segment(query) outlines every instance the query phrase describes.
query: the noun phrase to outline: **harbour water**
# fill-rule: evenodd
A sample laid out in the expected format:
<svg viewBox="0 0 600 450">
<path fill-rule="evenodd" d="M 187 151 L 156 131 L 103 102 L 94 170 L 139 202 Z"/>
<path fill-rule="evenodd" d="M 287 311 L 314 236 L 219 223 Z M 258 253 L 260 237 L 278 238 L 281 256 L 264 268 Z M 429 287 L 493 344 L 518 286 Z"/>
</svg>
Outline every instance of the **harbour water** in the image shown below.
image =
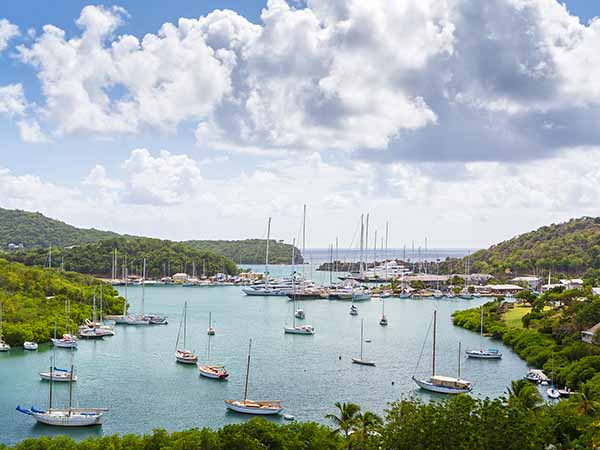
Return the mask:
<svg viewBox="0 0 600 450">
<path fill-rule="evenodd" d="M 250 417 L 227 412 L 223 400 L 242 397 L 248 339 L 254 339 L 249 394 L 252 399 L 278 399 L 284 401 L 285 410 L 300 420 L 324 421 L 323 415 L 333 411 L 335 401 L 351 401 L 381 414 L 388 403 L 406 395 L 418 395 L 425 399 L 436 398 L 418 390 L 411 380 L 434 309 L 438 311 L 438 373 L 456 375 L 458 342 L 462 341 L 462 349 L 496 346 L 505 353 L 501 361 L 468 360 L 462 355 L 462 377 L 475 382 L 474 397 L 501 396 L 511 381 L 526 374 L 526 364 L 506 347 L 451 324 L 450 315 L 454 310 L 472 307 L 487 301 L 453 299 L 427 300 L 385 299 L 385 311 L 390 323 L 387 328 L 378 325 L 382 304 L 378 299 L 359 304 L 359 316 L 349 316 L 349 302 L 323 300 L 307 301 L 302 304 L 307 316 L 305 322 L 316 327 L 315 336 L 283 335 L 283 325 L 292 319 L 292 304 L 284 298 L 245 297 L 238 287 L 197 287 L 163 286 L 146 289 L 145 312 L 159 312 L 169 315 L 168 326 L 140 327 L 117 326 L 115 336 L 99 341 L 81 341 L 73 359 L 79 379 L 75 386 L 75 396 L 81 406 L 110 407 L 102 427 L 83 429 L 59 429 L 35 424 L 32 418 L 15 411 L 15 405 L 47 407 L 48 384 L 39 380 L 38 372 L 49 367 L 53 350 L 44 344 L 37 353 L 14 349 L 0 357 L 0 442 L 8 444 L 33 436 L 65 434 L 78 438 L 103 434 L 148 432 L 157 427 L 173 430 L 195 427 L 219 427 L 229 423 L 244 421 Z M 197 351 L 203 361 L 206 356 L 208 315 L 211 311 L 217 333 L 212 339 L 211 357 L 214 363 L 225 363 L 231 375 L 229 381 L 220 382 L 199 377 L 196 367 L 176 364 L 174 356 L 175 343 L 184 300 L 188 302 L 188 347 Z M 377 367 L 355 366 L 350 358 L 359 354 L 360 319 L 365 319 L 365 356 L 376 361 Z M 426 377 L 431 369 L 431 344 L 428 340 L 417 373 Z M 56 385 L 54 396 L 59 405 L 67 403 L 67 385 Z M 132 310 L 139 309 L 141 288 L 129 287 Z M 70 351 L 58 349 L 56 353 L 58 366 L 68 366 Z M 290 267 L 277 266 L 271 272 L 287 273 Z M 315 277 L 329 277 L 329 273 L 315 273 Z"/>
</svg>

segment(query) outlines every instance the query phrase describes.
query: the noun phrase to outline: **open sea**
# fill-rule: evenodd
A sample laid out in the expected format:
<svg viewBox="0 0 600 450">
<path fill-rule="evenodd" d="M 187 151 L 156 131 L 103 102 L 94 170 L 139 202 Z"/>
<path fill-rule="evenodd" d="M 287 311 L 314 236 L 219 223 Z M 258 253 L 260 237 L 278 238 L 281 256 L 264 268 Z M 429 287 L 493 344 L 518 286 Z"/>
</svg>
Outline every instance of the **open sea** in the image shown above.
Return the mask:
<svg viewBox="0 0 600 450">
<path fill-rule="evenodd" d="M 74 386 L 75 397 L 81 406 L 110 408 L 101 427 L 78 429 L 54 428 L 37 424 L 31 417 L 15 412 L 15 405 L 47 407 L 48 383 L 40 381 L 38 372 L 48 368 L 53 351 L 47 344 L 37 352 L 26 352 L 18 348 L 0 356 L 0 443 L 11 444 L 28 437 L 67 434 L 75 438 L 116 433 L 144 433 L 158 427 L 174 430 L 196 427 L 218 427 L 250 418 L 226 410 L 223 400 L 242 398 L 248 340 L 253 339 L 249 394 L 252 399 L 283 399 L 285 411 L 300 420 L 324 421 L 324 415 L 334 411 L 334 401 L 350 401 L 381 414 L 389 403 L 409 394 L 427 399 L 438 398 L 418 390 L 410 378 L 415 373 L 428 376 L 431 365 L 431 341 L 426 343 L 420 365 L 416 367 L 433 311 L 438 310 L 438 374 L 456 375 L 459 340 L 464 349 L 494 346 L 505 352 L 501 361 L 467 360 L 462 354 L 462 377 L 475 382 L 474 397 L 502 396 L 511 380 L 522 377 L 527 371 L 525 362 L 503 344 L 451 325 L 450 317 L 453 311 L 477 306 L 487 300 L 439 299 L 435 300 L 385 299 L 385 311 L 389 321 L 389 327 L 378 326 L 383 302 L 378 299 L 358 304 L 359 316 L 349 316 L 349 302 L 319 300 L 302 302 L 307 315 L 305 322 L 316 327 L 315 336 L 284 335 L 283 326 L 292 319 L 292 304 L 284 298 L 245 297 L 239 287 L 198 287 L 165 286 L 146 288 L 145 311 L 168 314 L 169 324 L 165 326 L 141 327 L 116 326 L 116 335 L 99 341 L 82 341 L 73 356 L 79 380 Z M 177 364 L 174 357 L 175 344 L 184 301 L 188 302 L 188 346 L 197 351 L 203 361 L 206 357 L 208 316 L 211 311 L 217 334 L 212 338 L 211 361 L 225 364 L 230 372 L 230 380 L 222 382 L 199 377 L 196 367 Z M 359 354 L 361 318 L 365 324 L 365 356 L 376 361 L 377 367 L 353 366 L 350 358 Z M 128 291 L 132 312 L 140 308 L 141 287 L 130 287 Z M 55 384 L 54 398 L 58 404 L 67 404 L 68 385 Z M 65 367 L 70 363 L 70 350 L 56 349 L 57 365 Z M 290 266 L 273 266 L 272 275 L 290 274 Z M 329 273 L 313 271 L 312 280 L 328 281 Z M 279 416 L 270 420 L 283 421 Z"/>
</svg>

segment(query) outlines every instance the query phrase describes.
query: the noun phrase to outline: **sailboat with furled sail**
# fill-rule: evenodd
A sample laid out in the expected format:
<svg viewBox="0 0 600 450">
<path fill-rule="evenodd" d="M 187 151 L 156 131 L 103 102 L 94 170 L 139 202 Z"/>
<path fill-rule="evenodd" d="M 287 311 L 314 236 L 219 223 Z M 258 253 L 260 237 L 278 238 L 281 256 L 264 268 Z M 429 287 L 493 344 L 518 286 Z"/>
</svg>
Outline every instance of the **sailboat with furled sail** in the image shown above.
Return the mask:
<svg viewBox="0 0 600 450">
<path fill-rule="evenodd" d="M 180 363 L 187 364 L 196 364 L 198 360 L 198 356 L 191 351 L 186 348 L 187 321 L 187 302 L 185 302 L 184 305 L 183 313 L 179 328 L 176 344 L 176 349 L 175 353 L 176 361 Z M 181 349 L 179 345 L 181 334 L 182 328 L 183 326 L 183 345 Z"/>
<path fill-rule="evenodd" d="M 50 376 L 49 383 L 49 402 L 48 409 L 44 410 L 33 407 L 27 409 L 20 406 L 16 407 L 17 411 L 33 417 L 37 422 L 52 426 L 71 427 L 79 427 L 101 425 L 103 414 L 109 410 L 106 408 L 73 408 L 73 401 L 74 367 L 72 363 L 69 372 L 69 396 L 67 408 L 54 408 L 53 404 L 54 364 L 54 360 L 49 372 Z"/>
<path fill-rule="evenodd" d="M 416 371 L 419 365 L 420 357 L 412 377 L 413 381 L 421 388 L 428 391 L 447 394 L 458 394 L 471 392 L 473 388 L 473 383 L 470 381 L 464 380 L 460 378 L 461 346 L 459 342 L 458 371 L 458 376 L 457 378 L 439 375 L 436 374 L 436 326 L 437 312 L 434 310 L 433 319 L 433 342 L 432 365 L 432 376 L 428 379 L 419 379 L 415 377 Z"/>
<path fill-rule="evenodd" d="M 250 368 L 252 341 L 250 338 L 249 345 L 244 391 L 244 396 L 243 400 L 225 400 L 226 407 L 233 411 L 241 413 L 257 415 L 271 415 L 278 414 L 283 410 L 282 401 L 278 400 L 258 401 L 248 399 L 248 388 Z"/>
<path fill-rule="evenodd" d="M 206 364 L 202 364 L 198 363 L 197 368 L 198 366 L 199 374 L 202 376 L 213 379 L 226 380 L 229 375 L 224 365 L 220 365 L 210 364 L 211 346 L 211 342 L 212 336 L 210 333 L 208 339 L 207 356 L 207 360 Z"/>
<path fill-rule="evenodd" d="M 487 348 L 489 349 L 480 348 L 482 349 L 468 350 L 466 352 L 467 357 L 477 359 L 493 359 L 497 360 L 502 358 L 502 353 L 498 349 L 494 348 Z M 483 305 L 480 308 L 480 335 L 483 340 Z"/>
<path fill-rule="evenodd" d="M 360 346 L 360 357 L 354 357 L 352 358 L 352 362 L 356 364 L 370 366 L 374 366 L 376 365 L 375 361 L 368 360 L 364 358 L 363 352 L 364 340 L 364 319 L 361 319 L 361 323 Z"/>
</svg>

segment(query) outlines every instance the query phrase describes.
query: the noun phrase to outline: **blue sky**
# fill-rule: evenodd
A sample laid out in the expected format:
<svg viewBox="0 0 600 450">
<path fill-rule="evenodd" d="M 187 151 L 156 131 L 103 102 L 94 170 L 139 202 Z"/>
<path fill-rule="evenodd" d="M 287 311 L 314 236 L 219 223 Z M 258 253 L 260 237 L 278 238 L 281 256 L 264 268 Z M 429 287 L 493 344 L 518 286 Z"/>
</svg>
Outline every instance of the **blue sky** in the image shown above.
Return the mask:
<svg viewBox="0 0 600 450">
<path fill-rule="evenodd" d="M 291 2 L 237 1 L 5 2 L 0 12 L 0 207 L 36 210 L 74 224 L 175 239 L 204 238 L 238 238 L 263 236 L 267 216 L 273 216 L 274 236 L 290 241 L 296 237 L 303 203 L 309 205 L 310 245 L 326 246 L 338 236 L 345 245 L 353 244 L 356 221 L 362 212 L 370 212 L 376 229 L 391 221 L 391 246 L 429 238 L 430 246 L 480 247 L 547 223 L 584 215 L 598 215 L 600 116 L 600 26 L 591 23 L 600 13 L 599 2 L 568 0 L 564 9 L 556 0 L 498 0 L 478 4 L 463 0 L 387 2 L 333 1 Z"/>
</svg>

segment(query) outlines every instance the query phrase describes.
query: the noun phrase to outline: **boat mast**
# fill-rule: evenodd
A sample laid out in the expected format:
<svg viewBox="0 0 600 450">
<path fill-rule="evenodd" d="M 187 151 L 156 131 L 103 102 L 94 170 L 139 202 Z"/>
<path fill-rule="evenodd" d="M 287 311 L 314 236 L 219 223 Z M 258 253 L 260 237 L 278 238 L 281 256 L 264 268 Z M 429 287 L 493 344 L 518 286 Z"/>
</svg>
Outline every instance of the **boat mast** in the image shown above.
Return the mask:
<svg viewBox="0 0 600 450">
<path fill-rule="evenodd" d="M 360 352 L 360 356 L 361 362 L 363 359 L 363 335 L 364 319 L 361 319 L 361 339 Z"/>
<path fill-rule="evenodd" d="M 461 342 L 459 342 L 458 351 L 458 378 L 460 381 L 461 371 Z"/>
<path fill-rule="evenodd" d="M 336 274 L 338 272 L 339 250 L 338 242 L 338 238 L 336 235 L 335 246 L 335 270 Z"/>
<path fill-rule="evenodd" d="M 52 363 L 50 370 L 49 391 L 49 406 L 48 410 L 50 411 L 52 410 L 53 390 L 53 372 L 55 363 L 55 359 L 53 356 Z"/>
<path fill-rule="evenodd" d="M 69 398 L 68 409 L 68 413 L 69 417 L 71 415 L 72 407 L 72 393 L 73 373 L 74 367 L 72 363 L 71 365 L 71 369 L 69 379 Z"/>
<path fill-rule="evenodd" d="M 365 269 L 368 269 L 368 254 L 369 224 L 369 213 L 367 213 L 366 218 L 365 234 L 364 243 L 364 257 Z"/>
<path fill-rule="evenodd" d="M 251 356 L 251 349 L 252 339 L 250 339 L 249 342 L 249 346 L 247 362 L 247 367 L 245 380 L 244 395 L 244 402 L 248 401 L 247 400 L 248 387 L 249 377 L 250 364 Z"/>
<path fill-rule="evenodd" d="M 360 242 L 359 263 L 359 275 L 362 280 L 363 277 L 363 253 L 364 241 L 363 243 L 364 235 L 364 214 L 361 214 L 360 236 Z"/>
<path fill-rule="evenodd" d="M 432 364 L 432 376 L 435 376 L 436 370 L 436 318 L 437 312 L 438 311 L 434 310 L 433 325 L 433 343 Z"/>
<path fill-rule="evenodd" d="M 186 337 L 187 317 L 187 300 L 184 304 L 183 326 L 183 348 L 186 349 Z"/>
<path fill-rule="evenodd" d="M 270 235 L 271 221 L 271 217 L 268 218 L 267 237 L 266 248 L 265 269 L 265 286 L 268 287 L 269 271 L 269 245 Z"/>
<path fill-rule="evenodd" d="M 330 286 L 332 285 L 333 267 L 333 245 L 330 245 L 330 259 L 329 274 L 329 278 Z"/>
<path fill-rule="evenodd" d="M 483 306 L 481 306 L 480 309 L 481 309 L 480 314 L 480 336 L 483 337 Z"/>
<path fill-rule="evenodd" d="M 302 255 L 303 259 L 302 270 L 302 280 L 305 281 L 305 263 L 304 259 L 306 256 L 306 245 L 305 247 L 306 241 L 306 204 L 304 204 L 303 207 L 303 214 L 302 235 Z"/>
<path fill-rule="evenodd" d="M 384 256 L 385 264 L 385 276 L 387 282 L 388 276 L 388 262 L 387 264 L 388 256 L 388 247 L 389 227 L 389 223 L 390 222 L 386 221 L 385 238 L 385 253 L 384 251 L 385 257 Z"/>
<path fill-rule="evenodd" d="M 128 269 L 125 264 L 124 270 L 125 282 L 125 295 L 123 309 L 123 319 L 127 314 L 128 292 Z"/>
<path fill-rule="evenodd" d="M 96 291 L 94 288 L 93 299 L 93 311 L 92 320 L 95 324 L 96 320 Z"/>
<path fill-rule="evenodd" d="M 145 291 L 145 285 L 146 265 L 146 258 L 144 258 L 143 261 L 143 265 L 142 284 L 142 288 L 141 309 L 141 314 L 143 320 L 144 311 Z"/>
<path fill-rule="evenodd" d="M 100 285 L 100 312 L 99 319 L 102 324 L 103 321 L 103 287 L 104 286 Z M 115 275 L 116 277 L 116 272 Z"/>
<path fill-rule="evenodd" d="M 374 245 L 373 249 L 374 267 L 374 273 L 375 271 L 375 265 L 377 257 L 377 230 L 375 230 L 374 233 Z M 376 276 L 376 273 L 375 274 Z"/>
</svg>

